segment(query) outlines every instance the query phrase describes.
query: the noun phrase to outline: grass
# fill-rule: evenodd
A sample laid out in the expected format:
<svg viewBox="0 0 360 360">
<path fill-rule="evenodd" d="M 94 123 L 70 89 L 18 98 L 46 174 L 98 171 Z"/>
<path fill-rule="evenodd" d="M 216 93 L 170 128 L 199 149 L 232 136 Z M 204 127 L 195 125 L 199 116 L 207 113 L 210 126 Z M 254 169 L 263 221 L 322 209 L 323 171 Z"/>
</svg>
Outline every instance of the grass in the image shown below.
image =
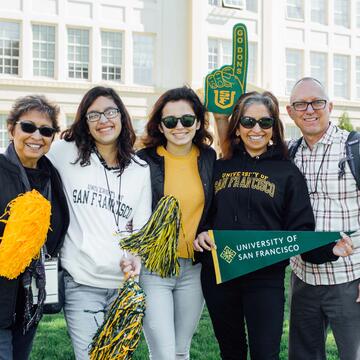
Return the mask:
<svg viewBox="0 0 360 360">
<path fill-rule="evenodd" d="M 75 360 L 70 340 L 66 331 L 66 325 L 62 314 L 45 316 L 41 322 L 35 341 L 31 357 L 31 360 Z M 203 313 L 196 333 L 193 338 L 191 350 L 191 359 L 196 360 L 218 360 L 220 357 L 217 343 L 214 336 L 210 319 L 206 308 Z M 285 316 L 284 321 L 284 329 L 281 346 L 281 351 L 280 360 L 287 360 L 288 326 L 289 319 L 288 308 L 288 302 L 286 302 Z M 330 332 L 327 341 L 327 356 L 328 360 L 337 360 L 339 359 L 334 339 Z M 133 358 L 135 360 L 144 360 L 148 359 L 147 345 L 143 337 Z M 289 272 L 288 270 L 286 283 L 289 284 Z"/>
</svg>

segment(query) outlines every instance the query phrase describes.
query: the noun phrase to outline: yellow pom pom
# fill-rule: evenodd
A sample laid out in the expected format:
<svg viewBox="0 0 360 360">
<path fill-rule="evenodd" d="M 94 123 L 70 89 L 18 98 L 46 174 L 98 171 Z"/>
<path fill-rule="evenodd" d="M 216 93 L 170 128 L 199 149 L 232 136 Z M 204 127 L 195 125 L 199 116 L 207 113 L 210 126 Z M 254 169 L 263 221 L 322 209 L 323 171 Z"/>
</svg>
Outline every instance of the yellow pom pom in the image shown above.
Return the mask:
<svg viewBox="0 0 360 360">
<path fill-rule="evenodd" d="M 50 225 L 51 203 L 38 192 L 35 190 L 20 195 L 9 203 L 1 219 L 9 214 L 8 220 L 0 220 L 6 224 L 0 245 L 0 275 L 12 280 L 17 277 L 23 272 L 33 259 L 38 256 L 41 248 L 45 242 Z"/>
</svg>

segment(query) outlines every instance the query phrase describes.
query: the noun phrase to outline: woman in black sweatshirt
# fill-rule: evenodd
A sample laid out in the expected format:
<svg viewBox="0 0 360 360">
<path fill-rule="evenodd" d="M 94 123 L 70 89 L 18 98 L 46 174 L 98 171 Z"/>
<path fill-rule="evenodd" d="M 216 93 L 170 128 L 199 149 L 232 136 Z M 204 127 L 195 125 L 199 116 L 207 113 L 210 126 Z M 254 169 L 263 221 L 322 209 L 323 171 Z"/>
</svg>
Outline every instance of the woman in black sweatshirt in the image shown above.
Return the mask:
<svg viewBox="0 0 360 360">
<path fill-rule="evenodd" d="M 279 107 L 276 98 L 269 92 L 260 93 L 252 92 L 242 96 L 234 107 L 228 130 L 225 157 L 217 161 L 214 170 L 214 195 L 211 218 L 208 223 L 208 229 L 225 230 L 314 230 L 314 218 L 304 177 L 298 169 L 287 157 L 287 149 L 283 135 L 283 126 L 279 118 Z M 204 295 L 219 345 L 222 359 L 247 359 L 248 344 L 252 360 L 279 359 L 280 346 L 283 324 L 284 302 L 284 281 L 285 271 L 288 261 L 283 261 L 216 286 L 214 271 L 210 252 L 201 253 L 202 263 L 202 285 Z M 201 251 L 210 249 L 207 232 L 202 232 L 194 243 L 195 250 Z"/>
</svg>

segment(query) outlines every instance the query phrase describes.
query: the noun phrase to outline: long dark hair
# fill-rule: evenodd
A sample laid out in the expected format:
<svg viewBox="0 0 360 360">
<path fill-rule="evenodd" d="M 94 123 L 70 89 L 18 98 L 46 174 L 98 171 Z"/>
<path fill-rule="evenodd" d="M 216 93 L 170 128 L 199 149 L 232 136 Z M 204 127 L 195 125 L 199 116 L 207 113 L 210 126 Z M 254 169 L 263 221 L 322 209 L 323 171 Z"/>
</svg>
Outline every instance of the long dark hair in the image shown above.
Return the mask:
<svg viewBox="0 0 360 360">
<path fill-rule="evenodd" d="M 80 161 L 80 166 L 86 166 L 90 164 L 90 156 L 95 146 L 95 142 L 90 133 L 86 116 L 88 109 L 97 98 L 102 96 L 112 99 L 120 111 L 121 119 L 121 131 L 117 141 L 117 158 L 121 174 L 128 165 L 129 165 L 134 155 L 134 151 L 133 147 L 136 137 L 135 133 L 133 129 L 130 117 L 122 101 L 116 92 L 111 88 L 96 86 L 88 91 L 84 96 L 79 105 L 74 122 L 69 129 L 65 130 L 61 135 L 64 140 L 70 142 L 74 141 L 78 149 L 79 155 L 75 162 L 76 163 Z"/>
<path fill-rule="evenodd" d="M 175 88 L 167 91 L 159 97 L 154 106 L 146 126 L 146 134 L 142 139 L 142 143 L 147 147 L 155 147 L 161 145 L 165 145 L 167 141 L 164 135 L 160 132 L 159 127 L 162 117 L 162 112 L 167 103 L 183 100 L 189 103 L 195 114 L 197 119 L 200 123 L 200 128 L 197 130 L 192 142 L 199 148 L 204 148 L 210 146 L 213 141 L 213 136 L 205 129 L 208 125 L 208 121 L 206 109 L 195 92 L 189 86 L 184 86 L 179 88 Z"/>
<path fill-rule="evenodd" d="M 254 104 L 261 104 L 266 107 L 270 115 L 274 120 L 272 140 L 274 145 L 280 148 L 285 158 L 287 158 L 287 147 L 284 138 L 284 128 L 279 116 L 279 104 L 277 99 L 272 93 L 267 91 L 260 93 L 255 91 L 253 92 L 245 93 L 239 98 L 234 108 L 232 113 L 225 143 L 224 159 L 228 159 L 232 157 L 234 150 L 242 141 L 240 137 L 236 135 L 237 130 L 240 125 L 239 123 L 241 118 L 249 107 Z"/>
</svg>

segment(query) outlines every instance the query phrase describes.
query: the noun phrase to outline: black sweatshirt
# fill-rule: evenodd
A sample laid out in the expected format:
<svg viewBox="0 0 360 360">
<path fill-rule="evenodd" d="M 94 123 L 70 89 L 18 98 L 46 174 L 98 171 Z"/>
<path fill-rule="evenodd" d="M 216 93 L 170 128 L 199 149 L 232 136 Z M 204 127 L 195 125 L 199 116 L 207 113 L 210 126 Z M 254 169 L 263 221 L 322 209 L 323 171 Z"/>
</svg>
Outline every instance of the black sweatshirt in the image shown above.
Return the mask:
<svg viewBox="0 0 360 360">
<path fill-rule="evenodd" d="M 214 176 L 214 196 L 209 228 L 217 230 L 285 230 L 312 231 L 316 228 L 312 209 L 305 180 L 298 168 L 290 160 L 286 160 L 280 150 L 276 146 L 269 147 L 268 151 L 259 156 L 252 157 L 240 146 L 234 153 L 233 158 L 226 160 L 219 160 L 215 163 Z M 287 260 L 257 271 L 247 276 L 262 276 L 276 272 L 283 271 L 288 262 Z"/>
</svg>

